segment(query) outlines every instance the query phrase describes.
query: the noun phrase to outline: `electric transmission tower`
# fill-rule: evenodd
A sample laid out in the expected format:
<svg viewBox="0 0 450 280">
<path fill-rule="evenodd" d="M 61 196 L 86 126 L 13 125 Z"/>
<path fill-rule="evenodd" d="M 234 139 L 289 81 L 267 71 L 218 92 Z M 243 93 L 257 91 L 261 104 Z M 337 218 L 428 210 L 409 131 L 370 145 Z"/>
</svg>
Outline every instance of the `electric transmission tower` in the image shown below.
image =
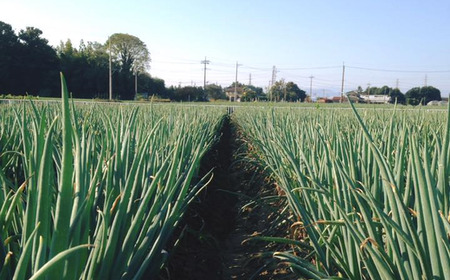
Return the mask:
<svg viewBox="0 0 450 280">
<path fill-rule="evenodd" d="M 315 76 L 311 76 L 309 77 L 310 79 L 310 94 L 311 100 L 313 98 L 312 93 L 312 81 L 314 77 Z"/>
<path fill-rule="evenodd" d="M 276 66 L 273 66 L 272 73 L 272 80 L 271 85 L 273 86 L 275 84 L 276 80 L 276 75 L 277 71 Z"/>
</svg>

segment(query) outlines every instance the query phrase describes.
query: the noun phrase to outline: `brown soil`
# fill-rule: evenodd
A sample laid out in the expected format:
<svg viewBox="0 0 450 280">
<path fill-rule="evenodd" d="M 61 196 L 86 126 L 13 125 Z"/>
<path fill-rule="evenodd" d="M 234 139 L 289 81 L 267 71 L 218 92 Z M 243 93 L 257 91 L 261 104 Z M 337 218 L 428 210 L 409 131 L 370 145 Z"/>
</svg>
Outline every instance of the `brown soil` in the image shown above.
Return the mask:
<svg viewBox="0 0 450 280">
<path fill-rule="evenodd" d="M 296 279 L 289 269 L 272 256 L 273 252 L 290 249 L 285 245 L 251 239 L 255 236 L 266 236 L 289 237 L 289 227 L 292 223 L 286 205 L 285 197 L 277 191 L 275 187 L 260 168 L 254 163 L 247 146 L 231 120 L 227 119 L 224 123 L 220 140 L 203 160 L 201 174 L 206 174 L 209 170 L 214 169 L 214 179 L 208 186 L 190 206 L 179 228 L 180 239 L 176 241 L 176 246 L 172 248 L 167 266 L 161 271 L 160 279 L 178 280 L 203 279 L 213 280 L 232 279 Z"/>
</svg>

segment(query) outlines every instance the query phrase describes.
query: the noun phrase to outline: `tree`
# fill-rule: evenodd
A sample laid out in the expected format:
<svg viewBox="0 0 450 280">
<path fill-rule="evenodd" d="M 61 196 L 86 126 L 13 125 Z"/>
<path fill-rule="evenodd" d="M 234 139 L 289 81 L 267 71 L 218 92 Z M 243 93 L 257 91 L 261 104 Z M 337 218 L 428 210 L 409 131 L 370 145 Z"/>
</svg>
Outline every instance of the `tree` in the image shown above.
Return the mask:
<svg viewBox="0 0 450 280">
<path fill-rule="evenodd" d="M 17 36 L 11 26 L 3 22 L 0 22 L 0 93 L 8 93 L 22 95 L 27 93 L 41 95 L 45 96 L 56 95 L 58 91 L 58 80 L 59 62 L 54 49 L 48 45 L 48 41 L 41 37 L 42 31 L 33 27 L 28 27 L 24 30 L 21 30 Z"/>
<path fill-rule="evenodd" d="M 405 96 L 406 98 L 406 103 L 410 105 L 416 105 L 420 104 L 425 105 L 429 102 L 435 100 L 440 101 L 441 99 L 441 95 L 440 90 L 431 86 L 427 86 L 425 87 L 415 87 L 406 92 Z"/>
<path fill-rule="evenodd" d="M 285 95 L 286 91 L 285 92 L 286 85 L 284 79 L 279 80 L 281 81 L 277 81 L 271 86 L 270 91 L 270 99 L 273 101 L 278 101 L 282 100 Z"/>
<path fill-rule="evenodd" d="M 406 92 L 405 94 L 406 102 L 409 105 L 418 105 L 420 102 L 421 104 L 422 96 L 420 91 L 421 91 L 420 87 L 414 87 Z"/>
<path fill-rule="evenodd" d="M 252 85 L 247 85 L 243 87 L 243 90 L 242 101 L 253 101 L 264 97 L 263 89 L 261 87 L 257 87 Z"/>
<path fill-rule="evenodd" d="M 171 100 L 180 101 L 207 101 L 202 87 L 187 86 L 185 87 L 173 87 L 173 86 L 168 89 L 168 93 L 169 97 Z"/>
<path fill-rule="evenodd" d="M 279 81 L 275 82 L 275 84 L 271 87 L 270 92 L 272 100 L 278 101 L 281 100 L 290 101 L 294 102 L 299 101 L 303 102 L 306 98 L 306 92 L 302 90 L 298 87 L 298 85 L 293 82 L 290 82 L 286 83 L 283 78 Z"/>
<path fill-rule="evenodd" d="M 164 80 L 157 78 L 153 78 L 149 73 L 143 72 L 145 73 L 138 74 L 138 92 L 142 93 L 146 93 L 150 96 L 154 96 L 152 95 L 158 96 L 163 98 L 167 98 L 167 95 Z"/>
<path fill-rule="evenodd" d="M 224 91 L 220 85 L 212 84 L 210 84 L 206 86 L 205 92 L 208 99 L 211 100 L 227 99 L 226 95 L 224 92 Z"/>
<path fill-rule="evenodd" d="M 55 50 L 48 45 L 48 40 L 41 38 L 42 32 L 40 29 L 32 27 L 26 27 L 26 29 L 20 31 L 18 36 L 21 46 L 20 52 L 22 68 L 21 83 L 17 90 L 22 94 L 27 92 L 31 94 L 35 94 L 45 96 L 57 96 L 59 87 L 58 83 L 59 73 L 59 61 Z"/>
<path fill-rule="evenodd" d="M 386 95 L 390 96 L 390 92 L 392 91 L 392 88 L 391 88 L 386 85 L 383 86 L 376 91 L 376 95 Z"/>
<path fill-rule="evenodd" d="M 254 88 L 255 87 L 247 86 L 243 88 L 242 97 L 241 96 L 241 101 L 254 101 L 259 96 Z"/>
<path fill-rule="evenodd" d="M 234 95 L 235 89 L 237 94 L 240 99 L 240 101 L 253 101 L 260 98 L 264 96 L 263 90 L 262 88 L 251 85 L 245 85 L 241 83 L 237 82 L 238 83 L 234 82 L 229 86 L 225 88 L 224 89 L 224 93 L 225 95 L 223 99 L 227 99 L 226 93 L 234 99 Z"/>
<path fill-rule="evenodd" d="M 379 89 L 380 88 L 373 86 L 374 87 L 370 87 L 368 86 L 364 92 L 363 91 L 364 95 L 378 95 Z"/>
<path fill-rule="evenodd" d="M 440 90 L 432 86 L 426 86 L 421 88 L 421 93 L 424 97 L 424 100 L 425 104 L 426 104 L 431 101 L 441 101 L 441 94 Z"/>
<path fill-rule="evenodd" d="M 389 95 L 391 98 L 390 102 L 393 103 L 397 102 L 399 104 L 405 104 L 406 101 L 405 96 L 398 88 L 394 88 L 396 89 L 391 89 L 391 92 L 390 90 Z"/>
<path fill-rule="evenodd" d="M 11 25 L 0 21 L 0 94 L 6 94 L 14 92 L 15 81 L 19 80 L 17 76 L 19 73 L 18 68 L 19 64 L 17 63 L 18 59 L 18 53 L 17 51 L 20 47 L 19 41 L 17 36 L 13 30 Z"/>
<path fill-rule="evenodd" d="M 107 98 L 108 94 L 108 76 L 109 58 L 103 45 L 97 42 L 87 42 L 87 45 L 81 40 L 79 49 L 74 48 L 70 40 L 67 40 L 64 44 L 62 41 L 57 48 L 57 52 L 60 60 L 61 67 L 61 71 L 65 74 L 67 82 L 74 98 Z"/>
<path fill-rule="evenodd" d="M 287 101 L 292 101 L 294 102 L 299 101 L 304 102 L 304 101 L 306 97 L 307 96 L 305 91 L 301 90 L 298 86 L 298 85 L 292 82 L 288 82 L 286 85 L 287 97 Z"/>
<path fill-rule="evenodd" d="M 356 91 L 357 94 L 360 95 L 364 93 L 364 91 L 361 86 L 358 86 L 357 90 Z"/>
<path fill-rule="evenodd" d="M 90 87 L 85 91 L 91 93 L 91 97 L 104 98 L 109 98 L 109 57 L 107 52 L 105 46 L 98 42 L 92 42 L 88 41 L 86 46 L 82 40 L 80 43 L 80 53 L 82 58 L 87 61 L 88 70 L 84 73 L 83 78 L 88 81 L 87 85 Z"/>
<path fill-rule="evenodd" d="M 149 66 L 150 58 L 150 54 L 145 43 L 140 40 L 139 38 L 132 35 L 120 33 L 112 34 L 105 44 L 110 52 L 113 59 L 119 67 L 115 77 L 118 82 L 115 86 L 117 92 L 122 99 L 134 99 L 134 82 L 133 75 L 144 72 Z"/>
</svg>

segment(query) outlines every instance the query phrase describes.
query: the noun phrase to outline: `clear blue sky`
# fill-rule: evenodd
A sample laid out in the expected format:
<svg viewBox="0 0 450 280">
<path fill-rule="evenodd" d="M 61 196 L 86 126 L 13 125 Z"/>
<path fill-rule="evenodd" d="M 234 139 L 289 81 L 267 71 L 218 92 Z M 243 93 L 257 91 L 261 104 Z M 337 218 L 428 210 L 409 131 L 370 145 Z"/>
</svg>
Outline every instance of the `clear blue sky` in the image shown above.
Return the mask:
<svg viewBox="0 0 450 280">
<path fill-rule="evenodd" d="M 342 64 L 346 64 L 345 91 L 355 89 L 359 84 L 363 87 L 388 85 L 394 87 L 398 78 L 400 89 L 404 92 L 412 87 L 421 86 L 426 82 L 441 89 L 442 95 L 447 96 L 450 91 L 450 1 L 388 0 L 371 1 L 341 0 L 315 1 L 291 0 L 269 1 L 239 1 L 235 0 L 219 1 L 194 0 L 150 1 L 110 1 L 0 0 L 0 20 L 12 25 L 16 31 L 31 26 L 41 29 L 44 37 L 54 46 L 70 38 L 76 46 L 80 40 L 105 42 L 112 33 L 128 33 L 136 36 L 146 43 L 151 54 L 150 74 L 165 80 L 167 85 L 203 85 L 203 67 L 200 63 L 205 57 L 212 62 L 208 65 L 207 82 L 228 86 L 235 80 L 235 62 L 239 61 L 238 81 L 248 84 L 251 73 L 253 85 L 266 87 L 272 77 L 272 65 L 277 67 L 277 78 L 295 82 L 309 93 L 310 81 L 309 76 L 315 76 L 312 80 L 313 95 L 337 95 L 341 87 Z M 373 69 L 377 70 L 359 69 L 355 67 Z"/>
</svg>

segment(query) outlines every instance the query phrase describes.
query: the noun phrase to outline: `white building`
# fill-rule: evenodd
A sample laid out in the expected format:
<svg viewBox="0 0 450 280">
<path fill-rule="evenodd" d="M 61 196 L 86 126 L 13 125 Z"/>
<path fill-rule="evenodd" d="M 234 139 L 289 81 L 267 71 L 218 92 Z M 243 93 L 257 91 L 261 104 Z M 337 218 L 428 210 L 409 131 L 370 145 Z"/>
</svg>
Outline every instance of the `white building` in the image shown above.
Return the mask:
<svg viewBox="0 0 450 280">
<path fill-rule="evenodd" d="M 367 103 L 378 104 L 386 104 L 390 102 L 391 101 L 391 97 L 386 95 L 361 95 L 360 97 L 363 101 Z"/>
</svg>

